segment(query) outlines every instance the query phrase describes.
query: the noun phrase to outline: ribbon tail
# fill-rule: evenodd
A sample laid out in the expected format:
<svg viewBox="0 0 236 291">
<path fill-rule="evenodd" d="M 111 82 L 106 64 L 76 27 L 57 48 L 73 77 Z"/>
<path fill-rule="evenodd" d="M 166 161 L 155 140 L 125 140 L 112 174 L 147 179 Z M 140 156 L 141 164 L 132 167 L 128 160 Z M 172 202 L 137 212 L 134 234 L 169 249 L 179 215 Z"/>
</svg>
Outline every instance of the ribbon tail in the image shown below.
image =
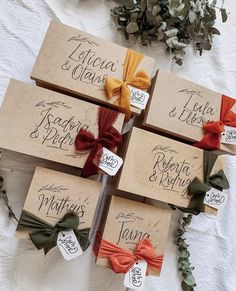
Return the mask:
<svg viewBox="0 0 236 291">
<path fill-rule="evenodd" d="M 119 101 L 119 103 L 120 111 L 124 113 L 125 115 L 125 119 L 127 122 L 130 118 L 131 114 L 130 95 L 131 93 L 129 88 L 128 88 L 126 83 L 124 83 L 122 84 L 121 95 Z"/>
<path fill-rule="evenodd" d="M 203 211 L 204 205 L 203 207 L 203 203 L 206 192 L 210 190 L 211 188 L 211 186 L 207 184 L 202 182 L 196 177 L 195 178 L 189 185 L 188 188 L 188 194 L 192 196 L 189 203 L 188 208 L 195 210 L 193 211 L 198 213 L 202 211 Z"/>
<path fill-rule="evenodd" d="M 222 97 L 221 114 L 221 119 L 224 123 L 225 125 L 229 126 L 236 127 L 236 113 L 232 111 L 233 106 L 236 104 L 236 100 L 230 97 L 223 95 Z"/>
<path fill-rule="evenodd" d="M 123 83 L 119 80 L 111 77 L 107 77 L 105 81 L 105 85 L 108 97 L 108 98 L 112 98 L 114 96 L 118 95 L 120 91 L 122 84 Z"/>
<path fill-rule="evenodd" d="M 229 189 L 229 183 L 227 177 L 226 178 L 225 174 L 223 170 L 218 171 L 215 175 L 210 176 L 209 181 L 212 187 L 213 187 L 221 191 L 224 189 Z"/>
<path fill-rule="evenodd" d="M 74 230 L 76 236 L 83 251 L 84 251 L 89 247 L 90 243 L 89 238 L 90 228 L 85 228 L 87 229 L 77 230 L 79 229 Z"/>
<path fill-rule="evenodd" d="M 90 176 L 95 175 L 97 174 L 99 170 L 98 165 L 98 161 L 100 161 L 100 158 L 102 153 L 101 149 L 100 150 L 99 152 L 98 148 L 103 148 L 102 147 L 102 146 L 98 144 L 90 151 L 90 152 L 88 157 L 84 165 L 82 172 L 82 177 L 86 178 Z"/>
<path fill-rule="evenodd" d="M 35 246 L 38 250 L 44 249 L 44 254 L 46 255 L 50 249 L 51 249 L 56 246 L 57 237 L 57 235 L 55 239 L 53 232 L 52 234 L 52 231 L 48 232 L 50 231 L 38 230 L 40 231 L 33 232 L 29 234 L 31 240 Z"/>
</svg>

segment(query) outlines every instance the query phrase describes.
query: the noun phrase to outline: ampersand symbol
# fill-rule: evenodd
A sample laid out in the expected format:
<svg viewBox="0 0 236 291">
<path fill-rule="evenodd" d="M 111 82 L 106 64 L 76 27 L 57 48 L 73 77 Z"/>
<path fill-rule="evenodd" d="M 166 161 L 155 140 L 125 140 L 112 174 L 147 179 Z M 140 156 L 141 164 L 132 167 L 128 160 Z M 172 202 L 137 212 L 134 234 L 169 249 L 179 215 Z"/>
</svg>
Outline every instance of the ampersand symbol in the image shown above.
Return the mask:
<svg viewBox="0 0 236 291">
<path fill-rule="evenodd" d="M 177 113 L 176 111 L 176 107 L 174 107 L 169 113 L 170 118 L 171 117 L 175 117 Z"/>
<path fill-rule="evenodd" d="M 64 70 L 69 70 L 71 67 L 71 65 L 69 65 L 69 60 L 68 60 L 60 67 Z"/>
<path fill-rule="evenodd" d="M 38 128 L 36 128 L 32 133 L 31 131 L 30 137 L 33 138 L 38 138 L 39 134 L 38 132 Z"/>
</svg>

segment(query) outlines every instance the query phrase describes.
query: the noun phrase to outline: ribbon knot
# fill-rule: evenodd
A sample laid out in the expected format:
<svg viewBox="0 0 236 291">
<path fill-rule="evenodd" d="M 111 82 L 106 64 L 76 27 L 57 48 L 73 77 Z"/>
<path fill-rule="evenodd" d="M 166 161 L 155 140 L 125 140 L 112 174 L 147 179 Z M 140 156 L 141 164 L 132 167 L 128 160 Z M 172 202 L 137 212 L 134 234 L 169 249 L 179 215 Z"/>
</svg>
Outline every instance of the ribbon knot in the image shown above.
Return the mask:
<svg viewBox="0 0 236 291">
<path fill-rule="evenodd" d="M 89 245 L 89 241 L 88 238 L 90 229 L 89 228 L 81 230 L 77 229 L 79 225 L 79 217 L 73 212 L 69 212 L 64 215 L 62 219 L 57 222 L 54 226 L 42 220 L 36 216 L 24 210 L 23 209 L 18 225 L 17 230 L 26 230 L 30 231 L 30 237 L 37 249 L 44 249 L 45 256 L 48 252 L 48 251 L 57 245 L 57 238 L 60 231 L 64 231 L 68 230 L 73 229 L 74 232 L 81 246 L 82 250 L 86 250 Z"/>
<path fill-rule="evenodd" d="M 124 64 L 123 81 L 117 79 L 112 77 L 107 77 L 105 83 L 106 88 L 107 92 L 109 98 L 119 94 L 119 98 L 115 102 L 119 107 L 124 114 L 125 112 L 126 120 L 129 120 L 131 114 L 130 97 L 130 90 L 127 85 L 133 86 L 142 90 L 147 90 L 151 84 L 151 80 L 149 75 L 144 71 L 146 70 L 141 70 L 135 73 L 138 67 L 144 56 L 141 53 L 128 49 L 126 55 L 125 63 Z"/>
<path fill-rule="evenodd" d="M 212 187 L 218 190 L 223 191 L 223 189 L 228 189 L 229 187 L 229 183 L 227 178 L 225 175 L 224 171 L 222 169 L 220 170 L 216 173 L 212 175 L 211 174 L 213 168 L 218 156 L 217 153 L 210 152 L 208 151 L 204 151 L 204 155 L 203 159 L 204 165 L 204 180 L 202 183 L 196 176 L 194 179 L 189 185 L 188 188 L 189 195 L 193 196 L 192 197 L 190 201 L 189 208 L 192 208 L 197 211 L 201 211 L 205 195 Z"/>
<path fill-rule="evenodd" d="M 133 253 L 131 253 L 106 240 L 101 240 L 99 249 L 98 253 L 98 257 L 104 258 L 108 258 L 110 262 L 112 269 L 115 273 L 125 273 L 139 260 L 145 260 L 147 263 L 149 268 L 151 268 L 158 272 L 160 272 L 163 260 L 163 255 L 157 255 L 151 241 L 148 239 L 144 239 L 138 243 L 136 248 Z"/>
<path fill-rule="evenodd" d="M 221 109 L 220 120 L 218 121 L 214 121 L 208 122 L 203 125 L 203 129 L 205 130 L 205 134 L 201 141 L 198 142 L 193 145 L 197 147 L 208 150 L 213 150 L 220 149 L 220 141 L 221 133 L 224 132 L 224 127 L 225 125 L 229 126 L 236 127 L 236 115 L 232 110 L 232 109 L 236 102 L 236 100 L 224 95 L 222 95 L 222 100 Z"/>
<path fill-rule="evenodd" d="M 91 150 L 83 168 L 83 172 L 82 173 L 83 177 L 87 177 L 98 173 L 99 168 L 98 167 L 99 163 L 102 153 L 102 148 L 105 147 L 111 151 L 115 150 L 119 146 L 122 141 L 122 137 L 118 130 L 112 126 L 117 118 L 118 112 L 101 107 L 99 109 L 98 127 L 99 133 L 97 138 L 89 131 L 84 129 L 80 129 L 80 130 L 76 137 L 75 144 L 77 151 Z"/>
</svg>

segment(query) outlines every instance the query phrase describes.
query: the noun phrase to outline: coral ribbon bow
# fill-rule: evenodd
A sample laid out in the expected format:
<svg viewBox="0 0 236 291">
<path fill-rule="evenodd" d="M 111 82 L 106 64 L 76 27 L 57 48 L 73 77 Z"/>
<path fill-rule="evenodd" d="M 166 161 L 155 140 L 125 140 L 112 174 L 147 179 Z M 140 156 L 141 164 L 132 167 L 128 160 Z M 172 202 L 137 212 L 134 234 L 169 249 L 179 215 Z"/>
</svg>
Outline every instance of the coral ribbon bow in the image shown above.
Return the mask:
<svg viewBox="0 0 236 291">
<path fill-rule="evenodd" d="M 236 102 L 236 100 L 224 95 L 222 95 L 221 113 L 220 117 L 220 121 L 210 122 L 207 123 L 203 125 L 203 129 L 204 128 L 206 132 L 202 140 L 194 144 L 196 147 L 208 150 L 212 149 L 213 150 L 220 149 L 220 140 L 221 134 L 224 130 L 225 125 L 229 126 L 236 127 L 236 115 L 232 110 L 232 109 Z"/>
<path fill-rule="evenodd" d="M 99 117 L 98 121 L 99 133 L 97 139 L 92 133 L 85 129 L 81 129 L 77 135 L 75 142 L 76 148 L 79 151 L 90 150 L 90 152 L 86 162 L 83 168 L 83 172 L 82 173 L 83 177 L 87 177 L 98 173 L 99 168 L 98 167 L 99 163 L 102 153 L 102 148 L 105 147 L 111 151 L 115 149 L 119 146 L 122 141 L 122 137 L 118 130 L 112 126 L 118 116 L 118 112 L 101 107 L 99 109 Z"/>
<path fill-rule="evenodd" d="M 99 247 L 98 257 L 105 258 L 109 258 L 111 264 L 112 270 L 116 273 L 125 273 L 133 266 L 135 262 L 141 259 L 146 261 L 149 267 L 154 269 L 159 272 L 160 272 L 163 260 L 163 256 L 161 254 L 160 256 L 155 253 L 155 250 L 150 240 L 146 239 L 139 242 L 133 254 L 105 240 L 101 240 L 100 249 Z"/>
<path fill-rule="evenodd" d="M 136 73 L 137 68 L 143 58 L 143 54 L 134 51 L 128 48 L 124 65 L 123 81 L 111 77 L 107 77 L 105 84 L 108 96 L 110 98 L 118 94 L 119 92 L 120 96 L 119 99 L 115 102 L 119 107 L 121 111 L 125 114 L 127 120 L 129 120 L 131 114 L 130 99 L 130 90 L 127 85 L 131 85 L 142 90 L 145 90 L 149 88 L 151 84 L 151 80 L 149 75 L 144 71 L 146 70 L 141 70 Z"/>
</svg>

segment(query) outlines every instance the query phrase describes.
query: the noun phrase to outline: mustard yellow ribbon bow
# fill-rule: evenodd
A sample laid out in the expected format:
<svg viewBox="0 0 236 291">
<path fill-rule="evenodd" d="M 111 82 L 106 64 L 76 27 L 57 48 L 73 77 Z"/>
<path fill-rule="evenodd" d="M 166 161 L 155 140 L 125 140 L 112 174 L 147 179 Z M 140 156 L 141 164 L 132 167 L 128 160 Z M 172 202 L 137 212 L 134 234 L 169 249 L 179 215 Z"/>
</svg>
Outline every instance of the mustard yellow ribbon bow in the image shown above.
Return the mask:
<svg viewBox="0 0 236 291">
<path fill-rule="evenodd" d="M 138 66 L 144 57 L 141 53 L 128 49 L 126 55 L 125 63 L 124 64 L 124 68 L 123 81 L 111 77 L 107 77 L 105 84 L 109 99 L 110 98 L 120 93 L 120 97 L 115 102 L 119 107 L 121 111 L 125 114 L 127 120 L 129 120 L 131 114 L 130 97 L 130 90 L 127 85 L 133 86 L 142 90 L 145 90 L 149 88 L 151 84 L 151 77 L 147 74 L 145 70 L 141 70 L 136 73 L 135 72 Z"/>
</svg>

